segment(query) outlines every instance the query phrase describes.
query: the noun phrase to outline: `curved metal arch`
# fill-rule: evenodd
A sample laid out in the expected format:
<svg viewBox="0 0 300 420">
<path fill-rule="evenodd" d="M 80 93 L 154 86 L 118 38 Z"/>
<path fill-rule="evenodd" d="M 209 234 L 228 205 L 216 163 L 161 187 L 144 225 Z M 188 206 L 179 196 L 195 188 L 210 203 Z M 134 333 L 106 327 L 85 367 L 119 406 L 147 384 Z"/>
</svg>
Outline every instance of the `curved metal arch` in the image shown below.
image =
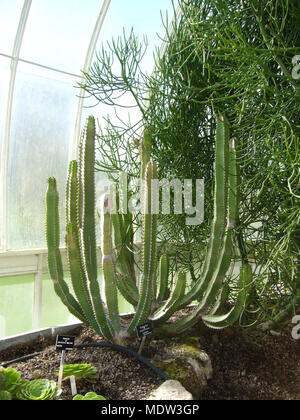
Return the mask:
<svg viewBox="0 0 300 420">
<path fill-rule="evenodd" d="M 9 150 L 11 122 L 14 93 L 18 64 L 20 60 L 20 52 L 28 18 L 33 0 L 24 0 L 23 6 L 17 30 L 14 43 L 13 51 L 11 57 L 11 68 L 6 110 L 1 157 L 0 195 L 1 199 L 0 204 L 2 207 L 2 229 L 0 233 L 0 237 L 1 253 L 8 251 L 7 240 L 8 223 L 7 216 L 7 209 L 8 187 L 7 181 L 8 173 L 8 166 Z M 102 27 L 110 5 L 111 0 L 103 0 L 102 6 L 92 34 L 89 46 L 87 52 L 83 68 L 83 72 L 88 72 L 90 68 L 98 39 Z M 73 139 L 70 146 L 69 153 L 69 158 L 75 158 L 77 152 L 80 136 L 80 128 L 84 98 L 83 99 L 84 92 L 81 90 L 78 104 Z M 82 83 L 86 79 L 82 76 Z"/>
<path fill-rule="evenodd" d="M 15 38 L 11 61 L 11 69 L 9 87 L 7 101 L 5 121 L 2 150 L 1 159 L 1 169 L 0 192 L 2 211 L 2 223 L 1 242 L 2 250 L 7 251 L 7 206 L 8 186 L 7 182 L 8 170 L 9 144 L 10 140 L 11 118 L 15 84 L 18 64 L 22 42 L 32 2 L 32 0 L 24 0 L 23 8 L 21 14 Z"/>
</svg>

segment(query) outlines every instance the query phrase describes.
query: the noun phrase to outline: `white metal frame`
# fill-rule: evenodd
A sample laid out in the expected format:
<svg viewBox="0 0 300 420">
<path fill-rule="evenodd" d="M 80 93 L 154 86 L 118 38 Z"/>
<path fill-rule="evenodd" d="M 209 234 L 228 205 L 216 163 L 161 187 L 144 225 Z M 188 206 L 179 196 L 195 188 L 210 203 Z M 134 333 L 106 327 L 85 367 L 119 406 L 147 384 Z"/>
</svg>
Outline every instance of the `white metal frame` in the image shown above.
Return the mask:
<svg viewBox="0 0 300 420">
<path fill-rule="evenodd" d="M 11 123 L 13 100 L 18 65 L 19 61 L 58 72 L 59 73 L 79 78 L 84 82 L 84 78 L 80 76 L 57 69 L 44 66 L 40 64 L 21 59 L 20 54 L 23 39 L 32 3 L 32 0 L 24 0 L 23 7 L 15 39 L 12 56 L 0 53 L 1 56 L 11 59 L 10 78 L 7 101 L 1 160 L 0 189 L 0 204 L 2 207 L 2 224 L 3 228 L 0 233 L 1 237 L 0 262 L 0 278 L 14 276 L 31 274 L 35 276 L 34 293 L 34 317 L 33 322 L 35 330 L 40 328 L 42 308 L 42 274 L 47 271 L 47 250 L 43 249 L 31 250 L 18 250 L 12 251 L 8 250 L 7 241 L 7 203 L 8 191 L 7 187 L 8 163 Z M 92 61 L 96 46 L 111 0 L 101 0 L 101 9 L 92 34 L 91 39 L 86 55 L 83 70 L 86 74 L 89 71 Z M 73 140 L 70 145 L 69 154 L 69 158 L 75 158 L 80 135 L 80 127 L 84 102 L 83 93 L 82 91 L 78 102 L 76 121 L 74 132 Z M 64 263 L 66 263 L 66 253 L 63 247 L 62 252 Z"/>
<path fill-rule="evenodd" d="M 11 61 L 11 70 L 6 112 L 5 124 L 1 160 L 1 189 L 0 194 L 2 206 L 2 224 L 1 241 L 2 247 L 6 252 L 7 248 L 7 198 L 8 188 L 7 184 L 8 166 L 8 159 L 10 135 L 12 107 L 18 62 L 23 38 L 32 2 L 32 0 L 25 0 L 22 11 L 15 39 Z"/>
</svg>

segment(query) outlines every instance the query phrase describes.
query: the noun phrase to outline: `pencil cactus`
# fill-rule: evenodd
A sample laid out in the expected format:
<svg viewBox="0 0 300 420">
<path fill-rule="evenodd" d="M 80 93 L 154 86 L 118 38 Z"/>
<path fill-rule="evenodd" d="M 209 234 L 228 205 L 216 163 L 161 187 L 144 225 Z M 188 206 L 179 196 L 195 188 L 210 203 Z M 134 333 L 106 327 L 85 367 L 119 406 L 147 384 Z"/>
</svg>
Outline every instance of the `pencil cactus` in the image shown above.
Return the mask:
<svg viewBox="0 0 300 420">
<path fill-rule="evenodd" d="M 224 117 L 218 119 L 216 142 L 215 188 L 215 210 L 208 250 L 200 279 L 186 294 L 186 273 L 179 271 L 172 292 L 168 292 L 169 263 L 167 255 L 157 256 L 157 216 L 154 211 L 153 192 L 153 180 L 157 180 L 157 168 L 155 162 L 151 161 L 151 132 L 146 131 L 141 143 L 141 178 L 142 236 L 140 266 L 140 274 L 135 268 L 133 245 L 133 237 L 132 214 L 112 213 L 112 202 L 108 193 L 103 197 L 101 217 L 101 243 L 103 276 L 99 280 L 97 270 L 97 256 L 95 226 L 95 178 L 94 174 L 95 152 L 95 118 L 89 117 L 80 145 L 79 162 L 71 161 L 67 186 L 67 231 L 66 238 L 68 259 L 74 293 L 73 297 L 64 279 L 59 244 L 58 196 L 55 178 L 49 178 L 47 196 L 47 236 L 49 268 L 56 292 L 71 313 L 83 322 L 93 327 L 96 332 L 110 341 L 120 343 L 124 337 L 135 335 L 136 326 L 150 320 L 157 330 L 169 334 L 178 334 L 191 327 L 201 319 L 211 328 L 223 328 L 238 320 L 246 298 L 246 286 L 251 280 L 251 266 L 243 266 L 241 270 L 240 291 L 236 305 L 230 313 L 223 316 L 219 314 L 224 298 L 223 283 L 231 262 L 231 254 L 233 246 L 234 229 L 238 219 L 239 181 L 235 144 L 229 135 L 229 125 Z M 124 325 L 119 315 L 118 300 L 118 290 L 135 308 L 135 313 L 129 325 Z M 174 313 L 197 300 L 199 304 L 192 313 L 175 323 L 167 323 Z"/>
</svg>

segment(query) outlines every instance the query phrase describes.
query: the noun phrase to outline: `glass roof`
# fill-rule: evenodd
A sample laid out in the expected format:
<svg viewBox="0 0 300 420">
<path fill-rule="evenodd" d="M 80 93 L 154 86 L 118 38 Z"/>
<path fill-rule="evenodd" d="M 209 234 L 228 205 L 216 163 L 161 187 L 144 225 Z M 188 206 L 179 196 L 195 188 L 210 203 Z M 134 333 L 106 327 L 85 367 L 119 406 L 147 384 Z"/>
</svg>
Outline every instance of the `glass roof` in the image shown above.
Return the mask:
<svg viewBox="0 0 300 420">
<path fill-rule="evenodd" d="M 74 152 L 78 139 L 83 120 L 91 110 L 83 108 L 89 103 L 79 98 L 78 91 L 75 87 L 82 77 L 82 70 L 88 71 L 96 51 L 108 41 L 122 34 L 124 27 L 128 34 L 133 26 L 136 35 L 141 36 L 146 35 L 150 45 L 144 64 L 150 72 L 153 67 L 153 49 L 160 44 L 165 31 L 160 14 L 173 16 L 173 7 L 172 0 L 87 0 L 0 0 L 0 199 L 0 252 L 19 250 L 45 249 L 45 197 L 46 181 L 49 176 L 57 176 L 60 187 L 64 186 L 67 172 L 68 160 Z M 92 111 L 97 117 L 109 110 L 98 107 Z M 62 204 L 64 201 L 64 191 L 60 191 Z"/>
</svg>

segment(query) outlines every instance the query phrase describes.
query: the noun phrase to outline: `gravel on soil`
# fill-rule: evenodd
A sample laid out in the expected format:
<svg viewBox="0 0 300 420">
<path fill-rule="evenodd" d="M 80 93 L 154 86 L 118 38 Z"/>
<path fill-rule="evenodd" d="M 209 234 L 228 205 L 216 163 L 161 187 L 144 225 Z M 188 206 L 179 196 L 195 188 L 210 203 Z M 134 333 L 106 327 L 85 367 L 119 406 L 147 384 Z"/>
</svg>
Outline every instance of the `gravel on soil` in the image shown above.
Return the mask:
<svg viewBox="0 0 300 420">
<path fill-rule="evenodd" d="M 204 400 L 300 400 L 300 341 L 293 340 L 289 330 L 274 335 L 255 330 L 250 330 L 246 333 L 238 329 L 231 328 L 218 333 L 202 329 L 198 331 L 199 341 L 212 360 L 213 370 L 213 376 L 203 397 Z M 99 380 L 94 383 L 83 381 L 77 383 L 78 392 L 82 394 L 93 391 L 104 396 L 109 400 L 137 400 L 146 399 L 153 390 L 162 384 L 162 380 L 146 367 L 134 359 L 109 349 L 97 348 L 91 348 L 83 350 L 75 350 L 67 355 L 66 363 L 91 363 L 99 370 Z M 29 345 L 8 350 L 0 354 L 0 362 L 11 360 L 40 350 L 44 351 L 39 357 L 13 366 L 19 370 L 23 377 L 29 380 L 39 378 L 57 379 L 56 373 L 60 363 L 60 353 L 54 352 L 54 340 L 46 340 L 40 339 Z M 81 327 L 74 332 L 77 344 L 101 341 L 90 328 Z M 155 349 L 155 340 L 150 347 L 145 347 L 145 356 L 152 357 L 155 351 L 159 352 L 159 348 Z M 63 390 L 62 399 L 71 399 L 70 384 L 66 382 Z M 137 351 L 138 343 L 134 342 L 133 349 Z"/>
</svg>

